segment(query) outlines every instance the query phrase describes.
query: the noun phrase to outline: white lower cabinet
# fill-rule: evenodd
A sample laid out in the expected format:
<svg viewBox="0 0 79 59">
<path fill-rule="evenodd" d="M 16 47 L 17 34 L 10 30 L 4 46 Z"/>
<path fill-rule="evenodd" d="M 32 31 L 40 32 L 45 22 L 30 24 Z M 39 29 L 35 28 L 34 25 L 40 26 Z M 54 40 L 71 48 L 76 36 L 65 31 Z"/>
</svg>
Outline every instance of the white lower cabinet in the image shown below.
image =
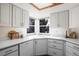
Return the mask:
<svg viewBox="0 0 79 59">
<path fill-rule="evenodd" d="M 0 49 L 0 56 L 20 56 L 18 55 L 23 56 L 41 56 L 45 55 L 56 56 L 79 56 L 79 45 L 69 42 L 62 40 L 54 39 L 40 38 L 41 39 L 28 40 L 30 41 L 23 42 L 17 45 L 2 49 Z"/>
<path fill-rule="evenodd" d="M 56 49 L 52 48 L 48 48 L 48 55 L 57 56 L 63 56 L 63 51 L 61 50 Z"/>
<path fill-rule="evenodd" d="M 49 39 L 48 42 L 48 55 L 57 56 L 63 56 L 64 54 L 64 41 L 52 39 Z"/>
<path fill-rule="evenodd" d="M 7 55 L 8 56 L 18 56 L 18 51 L 16 51 L 12 53 Z"/>
<path fill-rule="evenodd" d="M 1 50 L 0 51 L 0 56 L 18 56 L 18 45 L 11 47 Z"/>
<path fill-rule="evenodd" d="M 32 56 L 33 54 L 33 40 L 25 42 L 21 44 L 20 45 L 20 56 Z"/>
<path fill-rule="evenodd" d="M 66 42 L 66 56 L 79 56 L 79 45 L 74 44 L 72 43 Z"/>
<path fill-rule="evenodd" d="M 47 39 L 35 39 L 35 46 L 34 44 L 35 51 L 35 55 L 46 55 L 47 53 Z"/>
</svg>

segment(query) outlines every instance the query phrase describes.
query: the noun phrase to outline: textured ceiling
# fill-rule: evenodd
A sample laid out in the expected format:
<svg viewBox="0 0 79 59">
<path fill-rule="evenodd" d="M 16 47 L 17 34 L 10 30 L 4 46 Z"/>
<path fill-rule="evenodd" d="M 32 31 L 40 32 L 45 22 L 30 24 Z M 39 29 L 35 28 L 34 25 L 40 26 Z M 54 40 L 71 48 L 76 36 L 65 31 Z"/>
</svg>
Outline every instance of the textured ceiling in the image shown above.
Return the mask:
<svg viewBox="0 0 79 59">
<path fill-rule="evenodd" d="M 51 3 L 32 3 L 35 5 L 39 8 L 43 8 L 48 6 L 53 4 Z"/>
<path fill-rule="evenodd" d="M 58 5 L 62 4 L 64 3 L 31 3 L 32 6 L 39 10 L 43 10 L 49 8 L 54 7 Z"/>
</svg>

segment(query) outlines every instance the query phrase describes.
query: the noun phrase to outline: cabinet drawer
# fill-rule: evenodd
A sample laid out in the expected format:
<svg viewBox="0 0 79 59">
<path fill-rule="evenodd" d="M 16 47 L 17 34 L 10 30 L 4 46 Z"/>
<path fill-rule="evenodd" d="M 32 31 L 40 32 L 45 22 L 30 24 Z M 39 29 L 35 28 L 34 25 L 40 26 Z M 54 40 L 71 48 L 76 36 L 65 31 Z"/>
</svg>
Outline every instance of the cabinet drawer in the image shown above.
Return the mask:
<svg viewBox="0 0 79 59">
<path fill-rule="evenodd" d="M 57 40 L 53 40 L 51 39 L 47 41 L 50 43 L 61 44 L 63 44 L 63 41 Z"/>
<path fill-rule="evenodd" d="M 62 49 L 63 49 L 63 44 L 60 44 L 48 43 L 48 47 L 51 48 Z"/>
<path fill-rule="evenodd" d="M 64 51 L 55 49 L 49 48 L 48 49 L 48 53 L 49 55 L 58 56 L 63 56 L 63 52 Z"/>
<path fill-rule="evenodd" d="M 79 56 L 79 51 L 76 50 L 68 46 L 66 46 L 66 55 L 71 56 Z"/>
<path fill-rule="evenodd" d="M 0 55 L 3 56 L 5 56 L 11 53 L 18 51 L 18 46 L 14 46 L 9 48 L 8 48 L 0 51 Z"/>
<path fill-rule="evenodd" d="M 79 45 L 74 44 L 67 42 L 66 41 L 66 46 L 68 46 L 74 49 L 79 51 Z"/>
</svg>

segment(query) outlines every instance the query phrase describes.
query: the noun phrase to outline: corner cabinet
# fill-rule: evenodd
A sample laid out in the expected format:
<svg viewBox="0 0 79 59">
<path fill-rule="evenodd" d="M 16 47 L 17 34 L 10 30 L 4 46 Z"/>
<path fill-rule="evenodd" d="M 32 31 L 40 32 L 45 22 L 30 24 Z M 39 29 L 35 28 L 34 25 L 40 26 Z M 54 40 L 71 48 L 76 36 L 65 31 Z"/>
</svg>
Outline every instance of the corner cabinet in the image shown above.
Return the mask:
<svg viewBox="0 0 79 59">
<path fill-rule="evenodd" d="M 45 38 L 41 39 L 37 39 L 33 40 L 35 41 L 34 44 L 35 42 L 34 49 L 34 53 L 36 56 L 47 55 L 47 39 L 43 39 Z"/>
<path fill-rule="evenodd" d="M 7 3 L 0 3 L 0 26 L 11 26 L 12 14 L 12 5 Z"/>
<path fill-rule="evenodd" d="M 20 56 L 33 56 L 33 40 L 29 41 L 28 41 L 20 44 Z"/>
<path fill-rule="evenodd" d="M 69 24 L 69 11 L 67 10 L 65 11 L 64 11 L 53 13 L 50 15 L 50 20 L 51 18 L 50 23 L 51 27 L 57 27 L 68 28 Z"/>
</svg>

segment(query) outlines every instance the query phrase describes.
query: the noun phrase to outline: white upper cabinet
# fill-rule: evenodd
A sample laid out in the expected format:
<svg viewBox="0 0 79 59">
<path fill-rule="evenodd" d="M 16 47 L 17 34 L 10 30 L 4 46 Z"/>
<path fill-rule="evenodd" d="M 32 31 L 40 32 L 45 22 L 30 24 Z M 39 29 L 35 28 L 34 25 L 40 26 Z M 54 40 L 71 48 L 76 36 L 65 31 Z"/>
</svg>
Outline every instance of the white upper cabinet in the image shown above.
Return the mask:
<svg viewBox="0 0 79 59">
<path fill-rule="evenodd" d="M 23 11 L 23 15 L 22 26 L 24 27 L 28 27 L 29 23 L 29 15 L 28 11 L 24 10 Z"/>
<path fill-rule="evenodd" d="M 59 24 L 58 25 L 59 27 L 68 28 L 69 24 L 69 12 L 67 11 L 62 11 L 64 12 L 59 12 L 58 16 L 58 20 Z"/>
<path fill-rule="evenodd" d="M 1 3 L 0 6 L 0 26 L 11 26 L 12 14 L 12 5 L 10 4 L 5 3 Z"/>
<path fill-rule="evenodd" d="M 13 27 L 23 27 L 28 26 L 28 23 L 29 15 L 28 11 L 24 10 L 23 9 L 16 6 L 13 6 Z"/>
<path fill-rule="evenodd" d="M 69 17 L 70 15 L 70 19 L 69 24 L 70 22 L 69 27 L 72 28 L 78 28 L 79 26 L 79 6 L 76 7 L 71 9 L 70 10 L 69 14 L 70 13 Z"/>
<path fill-rule="evenodd" d="M 5 3 L 1 3 L 0 6 L 0 26 L 6 26 L 19 27 L 23 27 L 28 26 L 28 25 L 29 21 L 28 23 L 29 15 L 28 11 L 24 10 L 21 8 L 11 4 Z"/>
<path fill-rule="evenodd" d="M 68 28 L 69 24 L 69 11 L 61 11 L 63 12 L 52 13 L 50 19 L 51 17 L 50 24 L 52 27 L 57 27 Z"/>
<path fill-rule="evenodd" d="M 13 6 L 13 27 L 21 27 L 22 23 L 22 9 L 16 6 Z"/>
</svg>

